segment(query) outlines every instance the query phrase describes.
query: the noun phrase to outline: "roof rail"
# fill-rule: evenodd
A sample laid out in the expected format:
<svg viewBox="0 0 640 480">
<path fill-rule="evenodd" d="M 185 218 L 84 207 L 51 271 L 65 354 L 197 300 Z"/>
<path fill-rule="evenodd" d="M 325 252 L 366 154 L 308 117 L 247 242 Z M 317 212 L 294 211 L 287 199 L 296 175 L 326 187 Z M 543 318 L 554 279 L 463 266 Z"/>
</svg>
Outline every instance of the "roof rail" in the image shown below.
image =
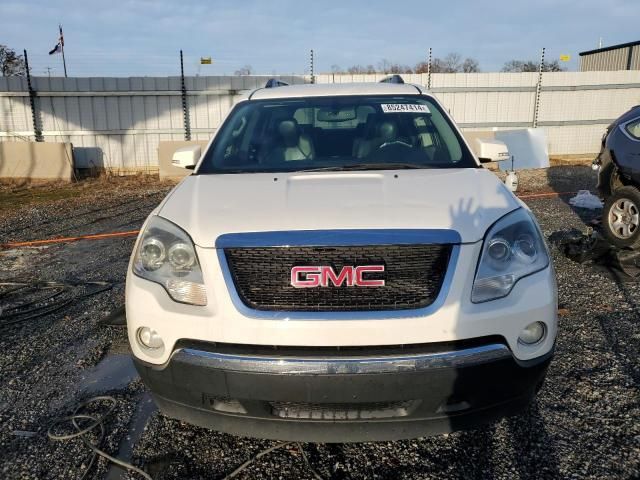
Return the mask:
<svg viewBox="0 0 640 480">
<path fill-rule="evenodd" d="M 405 83 L 403 79 L 400 75 L 396 74 L 389 76 L 379 81 L 379 83 L 405 84 L 403 83 Z"/>
<path fill-rule="evenodd" d="M 275 78 L 272 78 L 267 81 L 264 88 L 272 88 L 284 86 L 288 86 L 289 84 Z"/>
</svg>

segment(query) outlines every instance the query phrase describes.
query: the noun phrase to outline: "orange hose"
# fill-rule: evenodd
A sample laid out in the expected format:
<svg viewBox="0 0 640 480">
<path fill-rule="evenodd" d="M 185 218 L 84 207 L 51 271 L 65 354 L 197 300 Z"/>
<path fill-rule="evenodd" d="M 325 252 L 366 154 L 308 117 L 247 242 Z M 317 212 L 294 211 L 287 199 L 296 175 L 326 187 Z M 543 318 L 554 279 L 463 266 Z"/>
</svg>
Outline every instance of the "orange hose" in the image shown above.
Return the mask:
<svg viewBox="0 0 640 480">
<path fill-rule="evenodd" d="M 572 195 L 578 193 L 576 192 L 548 192 L 546 193 L 530 194 L 520 195 L 516 195 L 519 196 L 517 197 L 522 199 L 531 198 L 550 197 L 557 196 Z"/>
<path fill-rule="evenodd" d="M 96 234 L 84 235 L 73 237 L 64 237 L 41 240 L 19 242 L 15 242 L 0 244 L 0 249 L 43 245 L 61 243 L 65 243 L 83 240 L 96 240 L 109 238 L 135 236 L 139 233 L 139 230 L 133 230 L 131 231 L 106 233 L 102 234 Z M 518 195 L 521 199 L 559 196 L 575 194 L 577 192 L 550 192 L 545 193 Z"/>
</svg>

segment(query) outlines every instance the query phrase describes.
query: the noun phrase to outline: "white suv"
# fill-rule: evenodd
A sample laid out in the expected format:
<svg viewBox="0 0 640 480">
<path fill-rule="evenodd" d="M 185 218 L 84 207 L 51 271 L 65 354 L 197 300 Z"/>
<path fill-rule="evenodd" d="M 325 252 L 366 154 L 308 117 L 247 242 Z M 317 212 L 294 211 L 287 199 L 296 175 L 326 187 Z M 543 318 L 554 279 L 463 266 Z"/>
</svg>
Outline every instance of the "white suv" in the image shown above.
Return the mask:
<svg viewBox="0 0 640 480">
<path fill-rule="evenodd" d="M 129 339 L 139 373 L 164 414 L 221 431 L 282 440 L 336 442 L 401 439 L 472 427 L 524 409 L 540 387 L 554 351 L 557 317 L 555 274 L 541 233 L 531 212 L 476 158 L 445 109 L 427 91 L 397 79 L 392 83 L 284 86 L 274 81 L 237 102 L 201 156 L 198 146 L 179 150 L 173 162 L 193 170 L 148 217 L 137 240 L 127 277 L 126 304 Z M 505 145 L 481 144 L 487 158 L 495 160 Z"/>
</svg>

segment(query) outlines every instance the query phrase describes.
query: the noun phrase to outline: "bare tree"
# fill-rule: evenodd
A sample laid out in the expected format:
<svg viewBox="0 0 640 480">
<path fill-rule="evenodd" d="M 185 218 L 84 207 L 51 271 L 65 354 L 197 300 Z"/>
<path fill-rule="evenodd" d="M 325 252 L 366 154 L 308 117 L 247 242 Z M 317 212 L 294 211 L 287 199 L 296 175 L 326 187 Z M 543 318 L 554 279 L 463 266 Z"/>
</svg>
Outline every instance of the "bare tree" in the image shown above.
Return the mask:
<svg viewBox="0 0 640 480">
<path fill-rule="evenodd" d="M 550 62 L 545 62 L 544 67 L 544 71 L 551 72 L 557 72 L 564 71 L 564 69 L 560 64 L 558 60 L 554 60 Z"/>
<path fill-rule="evenodd" d="M 22 55 L 17 55 L 15 51 L 4 45 L 0 45 L 0 70 L 3 76 L 26 76 L 26 64 Z"/>
<path fill-rule="evenodd" d="M 413 67 L 403 64 L 389 61 L 388 59 L 381 59 L 377 65 L 377 69 L 372 65 L 354 65 L 346 69 L 347 73 L 355 74 L 372 73 L 407 74 L 414 73 L 427 73 L 429 67 L 426 61 L 419 62 Z M 461 55 L 457 53 L 451 53 L 443 58 L 433 58 L 431 66 L 431 72 L 436 73 L 453 73 L 460 72 L 471 73 L 480 71 L 478 60 L 469 57 L 463 60 Z"/>
<path fill-rule="evenodd" d="M 431 73 L 445 73 L 445 67 L 443 61 L 439 58 L 435 57 L 432 59 L 431 66 Z"/>
<path fill-rule="evenodd" d="M 462 58 L 460 54 L 452 52 L 442 59 L 442 66 L 444 70 L 443 73 L 455 73 L 461 71 L 461 60 Z"/>
<path fill-rule="evenodd" d="M 388 70 L 388 73 L 396 74 L 409 73 L 413 73 L 413 70 L 411 66 L 394 63 L 392 64 L 391 64 Z"/>
<path fill-rule="evenodd" d="M 534 72 L 538 70 L 538 66 L 535 62 L 531 61 L 511 60 L 503 64 L 502 71 L 505 72 Z"/>
<path fill-rule="evenodd" d="M 372 74 L 376 73 L 376 68 L 372 65 L 368 65 L 364 66 L 360 64 L 358 64 L 350 67 L 346 69 L 346 73 L 353 74 Z M 334 72 L 337 73 L 344 73 L 342 72 Z"/>
<path fill-rule="evenodd" d="M 234 72 L 234 74 L 238 76 L 243 75 L 250 75 L 254 72 L 252 66 L 247 64 L 242 67 Z"/>
<path fill-rule="evenodd" d="M 502 72 L 535 72 L 539 71 L 539 63 L 534 61 L 510 60 L 503 65 Z M 543 66 L 543 71 L 548 72 L 556 72 L 565 70 L 559 64 L 558 60 L 554 60 L 550 62 L 546 62 Z"/>
<path fill-rule="evenodd" d="M 472 58 L 466 58 L 463 62 L 461 66 L 461 68 L 462 72 L 467 73 L 475 73 L 480 71 L 479 65 L 478 61 Z"/>
<path fill-rule="evenodd" d="M 363 66 L 358 64 L 359 65 L 354 65 L 348 68 L 346 71 L 351 74 L 362 74 L 367 73 L 366 71 L 366 67 Z"/>
<path fill-rule="evenodd" d="M 388 73 L 390 70 L 392 65 L 390 61 L 386 59 L 383 59 L 378 62 L 378 71 L 384 73 Z"/>
<path fill-rule="evenodd" d="M 460 72 L 471 73 L 480 71 L 478 60 L 468 57 L 463 61 L 460 54 L 453 52 L 455 53 L 449 53 L 445 58 L 437 58 L 432 59 L 431 70 L 432 73 L 456 73 Z M 423 61 L 415 65 L 414 72 L 417 73 L 428 73 L 428 63 Z"/>
<path fill-rule="evenodd" d="M 419 62 L 415 65 L 414 69 L 414 73 L 420 74 L 423 73 L 427 73 L 428 71 L 428 63 L 426 62 Z"/>
</svg>

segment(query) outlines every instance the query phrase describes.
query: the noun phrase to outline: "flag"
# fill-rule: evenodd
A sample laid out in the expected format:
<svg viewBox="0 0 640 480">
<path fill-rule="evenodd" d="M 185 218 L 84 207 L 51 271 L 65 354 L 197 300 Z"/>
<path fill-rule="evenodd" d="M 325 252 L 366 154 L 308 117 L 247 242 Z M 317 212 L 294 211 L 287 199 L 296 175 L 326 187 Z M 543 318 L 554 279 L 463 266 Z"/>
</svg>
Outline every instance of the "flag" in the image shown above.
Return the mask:
<svg viewBox="0 0 640 480">
<path fill-rule="evenodd" d="M 63 33 L 61 25 L 59 25 L 59 37 L 58 42 L 55 46 L 50 52 L 49 50 L 49 55 L 51 55 L 62 52 L 62 50 L 64 46 L 64 42 Z"/>
</svg>

